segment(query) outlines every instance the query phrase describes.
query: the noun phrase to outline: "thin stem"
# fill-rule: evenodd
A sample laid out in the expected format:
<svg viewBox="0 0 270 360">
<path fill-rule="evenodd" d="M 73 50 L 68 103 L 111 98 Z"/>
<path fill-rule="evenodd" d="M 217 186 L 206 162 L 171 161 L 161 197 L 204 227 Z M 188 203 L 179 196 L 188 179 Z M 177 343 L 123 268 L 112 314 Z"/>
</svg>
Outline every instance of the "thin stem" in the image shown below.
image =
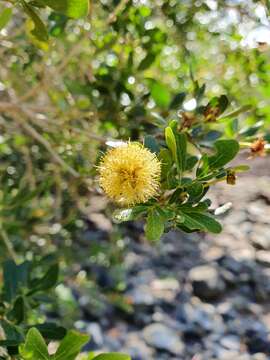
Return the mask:
<svg viewBox="0 0 270 360">
<path fill-rule="evenodd" d="M 226 180 L 226 177 L 222 177 L 222 178 L 217 179 L 207 182 L 204 184 L 203 185 L 204 188 L 215 184 L 219 182 L 224 182 L 222 181 Z"/>
<path fill-rule="evenodd" d="M 229 113 L 225 114 L 218 118 L 219 122 L 221 120 L 223 120 L 229 117 L 234 117 L 244 112 L 246 112 L 252 109 L 252 106 L 250 105 L 244 105 L 239 108 Z"/>
<path fill-rule="evenodd" d="M 8 253 L 10 256 L 14 261 L 15 263 L 17 260 L 17 256 L 15 252 L 12 244 L 5 230 L 1 227 L 0 228 L 0 235 L 6 248 Z"/>
</svg>

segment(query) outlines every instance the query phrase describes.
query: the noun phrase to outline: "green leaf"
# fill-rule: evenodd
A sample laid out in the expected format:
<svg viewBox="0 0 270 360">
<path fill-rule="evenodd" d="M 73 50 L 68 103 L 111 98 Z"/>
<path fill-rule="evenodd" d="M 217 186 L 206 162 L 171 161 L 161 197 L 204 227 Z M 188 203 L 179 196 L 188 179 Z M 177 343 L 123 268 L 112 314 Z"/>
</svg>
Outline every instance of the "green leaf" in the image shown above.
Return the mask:
<svg viewBox="0 0 270 360">
<path fill-rule="evenodd" d="M 76 357 L 79 353 L 81 349 L 89 340 L 89 336 L 87 335 L 81 334 L 75 331 L 69 331 L 65 337 L 61 342 L 57 351 L 55 354 L 52 358 L 54 360 L 75 360 Z"/>
<path fill-rule="evenodd" d="M 25 344 L 20 346 L 19 348 L 19 352 L 23 359 L 26 360 L 46 360 L 50 359 L 50 357 L 48 351 L 47 346 L 42 336 L 36 328 L 32 328 L 28 331 Z"/>
<path fill-rule="evenodd" d="M 0 342 L 0 346 L 17 346 L 21 343 L 23 342 L 24 338 L 22 332 L 22 331 L 19 327 L 14 325 L 6 320 L 2 320 L 1 319 L 0 324 L 3 329 L 5 334 L 6 340 L 1 340 Z"/>
<path fill-rule="evenodd" d="M 162 209 L 154 208 L 149 211 L 147 218 L 147 220 L 145 229 L 146 237 L 149 241 L 158 241 L 164 232 L 164 230 L 166 218 L 162 212 L 160 210 Z"/>
<path fill-rule="evenodd" d="M 236 137 L 239 129 L 239 124 L 238 119 L 228 119 L 225 130 L 228 137 Z"/>
<path fill-rule="evenodd" d="M 154 153 L 158 153 L 160 149 L 159 145 L 157 141 L 154 137 L 150 135 L 146 135 L 144 139 L 144 146 L 150 150 L 150 151 Z"/>
<path fill-rule="evenodd" d="M 194 202 L 199 201 L 204 193 L 204 189 L 203 185 L 199 182 L 194 182 L 189 186 L 187 187 L 187 191 L 190 197 L 189 200 L 190 202 Z"/>
<path fill-rule="evenodd" d="M 249 127 L 245 128 L 240 131 L 239 132 L 240 135 L 245 138 L 246 137 L 250 137 L 255 135 L 264 125 L 264 121 L 257 121 L 256 124 L 253 125 Z"/>
<path fill-rule="evenodd" d="M 37 284 L 32 286 L 34 287 L 30 290 L 29 294 L 31 294 L 40 291 L 48 290 L 54 287 L 56 284 L 58 280 L 59 272 L 59 266 L 56 262 L 56 264 L 53 264 L 46 273 L 41 279 L 36 279 L 35 282 Z"/>
<path fill-rule="evenodd" d="M 131 360 L 130 356 L 126 355 L 127 354 L 115 353 L 107 353 L 105 354 L 101 354 L 93 358 L 93 360 Z"/>
<path fill-rule="evenodd" d="M 83 17 L 87 16 L 89 11 L 89 0 L 42 0 L 43 3 L 54 10 L 67 16 L 71 18 L 77 19 Z"/>
<path fill-rule="evenodd" d="M 232 160 L 237 154 L 239 150 L 239 145 L 237 141 L 235 140 L 219 140 L 214 143 L 214 146 L 216 150 L 216 154 L 210 157 L 209 158 L 209 165 L 211 169 L 221 168 L 222 167 Z"/>
<path fill-rule="evenodd" d="M 29 262 L 25 262 L 17 266 L 13 260 L 7 260 L 4 264 L 3 269 L 4 283 L 4 287 L 3 291 L 4 295 L 4 300 L 10 303 L 19 293 L 21 287 L 25 287 L 27 286 L 29 266 Z"/>
<path fill-rule="evenodd" d="M 25 302 L 23 297 L 21 296 L 19 296 L 16 300 L 11 311 L 7 314 L 8 318 L 9 319 L 17 324 L 19 324 L 24 320 L 25 316 Z"/>
<path fill-rule="evenodd" d="M 157 105 L 158 106 L 162 108 L 167 108 L 170 102 L 171 97 L 169 92 L 168 87 L 159 82 L 153 81 L 153 82 L 151 85 L 151 95 L 153 99 Z"/>
<path fill-rule="evenodd" d="M 186 166 L 185 171 L 188 171 L 193 169 L 198 161 L 198 157 L 196 156 L 192 156 L 188 155 L 186 158 Z"/>
<path fill-rule="evenodd" d="M 48 33 L 46 28 L 44 24 L 32 6 L 27 3 L 23 0 L 22 0 L 22 4 L 23 8 L 26 13 L 30 18 L 33 22 L 34 26 L 34 28 L 35 29 L 31 30 L 32 35 L 38 39 L 39 41 L 46 42 L 48 39 Z"/>
<path fill-rule="evenodd" d="M 199 83 L 197 82 L 199 81 L 195 81 L 195 84 L 194 95 L 197 101 L 197 102 L 201 102 L 200 101 L 204 95 L 206 88 L 206 84 L 204 84 L 200 87 Z"/>
<path fill-rule="evenodd" d="M 192 230 L 208 231 L 214 233 L 219 233 L 223 230 L 221 226 L 214 218 L 209 215 L 203 214 L 199 212 L 190 212 L 187 214 L 188 213 L 183 213 L 184 218 L 183 225 Z"/>
<path fill-rule="evenodd" d="M 175 136 L 173 131 L 171 127 L 169 125 L 165 130 L 165 137 L 166 143 L 168 147 L 172 154 L 174 161 L 177 162 L 177 146 Z"/>
<path fill-rule="evenodd" d="M 211 99 L 207 106 L 213 107 L 217 107 L 219 110 L 219 115 L 225 111 L 229 104 L 229 101 L 226 95 L 222 95 L 219 97 L 215 97 Z"/>
<path fill-rule="evenodd" d="M 176 133 L 175 136 L 177 148 L 177 158 L 178 168 L 181 175 L 185 171 L 186 165 L 187 146 L 187 138 L 185 133 Z"/>
<path fill-rule="evenodd" d="M 45 339 L 50 340 L 62 340 L 65 336 L 67 332 L 65 328 L 61 326 L 59 326 L 53 323 L 46 323 L 42 324 L 33 325 L 42 335 Z"/>
<path fill-rule="evenodd" d="M 171 108 L 169 109 L 179 109 L 181 106 L 186 96 L 186 93 L 184 92 L 182 92 L 176 95 L 175 96 L 172 100 L 169 107 Z"/>
<path fill-rule="evenodd" d="M 142 60 L 139 65 L 138 68 L 139 71 L 141 71 L 145 70 L 155 61 L 156 55 L 157 54 L 149 53 L 142 59 Z"/>
<path fill-rule="evenodd" d="M 219 98 L 218 106 L 220 111 L 220 114 L 224 112 L 228 106 L 229 105 L 229 101 L 226 95 L 221 95 Z"/>
<path fill-rule="evenodd" d="M 1 30 L 6 27 L 6 26 L 10 20 L 12 15 L 12 9 L 10 8 L 5 8 L 0 14 L 0 30 Z"/>
<path fill-rule="evenodd" d="M 171 169 L 173 164 L 173 160 L 171 152 L 168 149 L 162 148 L 159 154 L 159 158 L 161 162 L 161 176 L 162 182 L 165 181 L 166 181 L 167 184 L 166 187 L 171 188 Z"/>
</svg>

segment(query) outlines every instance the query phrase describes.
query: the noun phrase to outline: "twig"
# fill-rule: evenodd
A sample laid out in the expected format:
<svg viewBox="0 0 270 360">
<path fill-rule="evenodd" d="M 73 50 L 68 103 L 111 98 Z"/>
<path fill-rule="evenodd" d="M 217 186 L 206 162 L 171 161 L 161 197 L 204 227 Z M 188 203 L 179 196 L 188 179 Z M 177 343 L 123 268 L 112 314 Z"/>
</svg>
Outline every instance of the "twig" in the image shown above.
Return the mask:
<svg viewBox="0 0 270 360">
<path fill-rule="evenodd" d="M 53 160 L 60 165 L 74 177 L 79 178 L 80 174 L 65 162 L 54 150 L 51 146 L 51 144 L 41 135 L 36 131 L 36 129 L 29 124 L 22 120 L 20 116 L 18 116 L 18 110 L 22 113 L 27 116 L 27 115 L 23 109 L 15 104 L 11 103 L 0 103 L 0 111 L 2 110 L 4 112 L 12 113 L 13 117 L 13 118 L 22 128 L 25 132 L 42 145 L 43 145 L 50 154 Z"/>
<path fill-rule="evenodd" d="M 20 121 L 20 124 L 23 129 L 38 142 L 46 148 L 46 149 L 50 154 L 52 158 L 55 162 L 59 164 L 65 169 L 73 176 L 77 178 L 80 177 L 80 174 L 65 162 L 53 149 L 48 141 L 35 130 L 32 126 L 27 123 L 23 122 Z"/>
<path fill-rule="evenodd" d="M 115 9 L 115 10 L 109 17 L 107 23 L 109 25 L 114 22 L 115 22 L 118 16 L 125 6 L 130 1 L 128 0 L 124 0 L 120 1 L 120 2 Z"/>
<path fill-rule="evenodd" d="M 237 109 L 232 111 L 232 112 L 226 114 L 222 114 L 222 116 L 217 119 L 219 120 L 223 120 L 230 117 L 234 117 L 244 112 L 246 112 L 252 109 L 252 106 L 250 105 L 245 105 L 241 106 L 241 107 Z"/>
</svg>

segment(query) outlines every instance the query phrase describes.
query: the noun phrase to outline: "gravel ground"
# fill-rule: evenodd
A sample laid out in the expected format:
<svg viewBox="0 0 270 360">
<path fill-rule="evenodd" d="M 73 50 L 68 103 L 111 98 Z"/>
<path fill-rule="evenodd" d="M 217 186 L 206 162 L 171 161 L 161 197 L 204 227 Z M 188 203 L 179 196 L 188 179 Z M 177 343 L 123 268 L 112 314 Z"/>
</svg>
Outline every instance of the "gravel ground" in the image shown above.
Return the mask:
<svg viewBox="0 0 270 360">
<path fill-rule="evenodd" d="M 219 236 L 195 234 L 187 235 L 179 232 L 167 234 L 162 240 L 162 244 L 154 248 L 143 241 L 132 241 L 125 259 L 128 283 L 125 295 L 136 311 L 132 315 L 112 314 L 113 325 L 104 320 L 89 323 L 88 330 L 93 336 L 92 342 L 98 350 L 122 351 L 130 354 L 133 360 L 262 360 L 270 359 L 270 205 L 270 160 L 257 159 L 253 171 L 240 177 L 236 186 L 217 185 L 210 195 L 215 208 L 229 201 L 233 203 L 229 213 L 220 217 L 225 229 Z"/>
</svg>

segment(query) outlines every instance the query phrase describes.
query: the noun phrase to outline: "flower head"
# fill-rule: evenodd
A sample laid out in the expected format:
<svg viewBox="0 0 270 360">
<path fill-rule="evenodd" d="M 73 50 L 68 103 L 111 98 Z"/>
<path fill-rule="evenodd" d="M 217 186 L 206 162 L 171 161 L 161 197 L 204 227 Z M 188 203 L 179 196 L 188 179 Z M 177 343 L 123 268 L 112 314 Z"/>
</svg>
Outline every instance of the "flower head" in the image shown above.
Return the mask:
<svg viewBox="0 0 270 360">
<path fill-rule="evenodd" d="M 112 149 L 105 154 L 99 167 L 99 179 L 100 185 L 108 196 L 113 200 L 121 205 L 131 206 L 139 203 L 143 203 L 157 194 L 159 186 L 159 182 L 161 170 L 161 165 L 155 154 L 154 154 L 140 144 L 138 143 L 130 142 Z"/>
</svg>

